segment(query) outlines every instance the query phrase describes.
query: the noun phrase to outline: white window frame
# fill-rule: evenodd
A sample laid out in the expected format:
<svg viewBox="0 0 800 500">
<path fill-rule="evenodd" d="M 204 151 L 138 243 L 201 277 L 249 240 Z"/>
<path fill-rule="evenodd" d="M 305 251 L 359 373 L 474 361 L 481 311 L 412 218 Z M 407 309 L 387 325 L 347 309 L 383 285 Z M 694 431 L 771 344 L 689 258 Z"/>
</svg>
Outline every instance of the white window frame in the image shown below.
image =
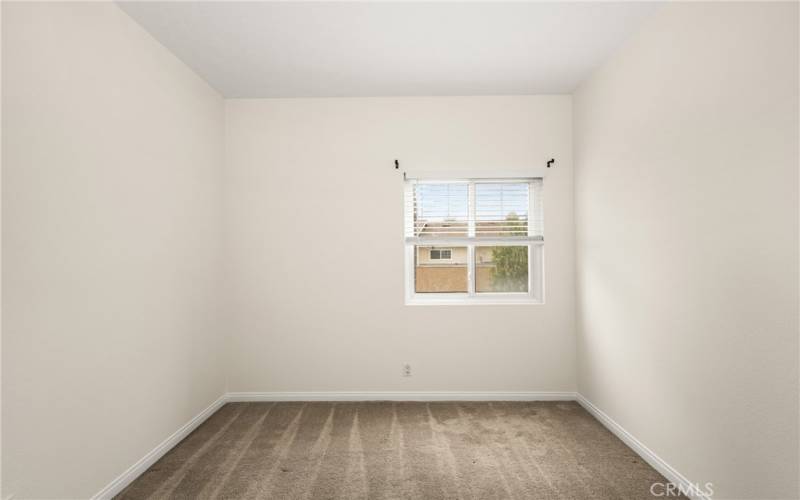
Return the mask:
<svg viewBox="0 0 800 500">
<path fill-rule="evenodd" d="M 533 208 L 533 194 L 532 179 L 507 178 L 481 179 L 453 179 L 431 180 L 425 179 L 423 183 L 451 183 L 462 182 L 469 183 L 469 219 L 468 236 L 459 238 L 405 238 L 405 305 L 461 305 L 544 304 L 544 240 L 503 238 L 475 238 L 475 223 L 473 215 L 475 208 L 475 184 L 496 182 L 501 183 L 529 183 L 529 222 Z M 467 247 L 468 293 L 415 293 L 415 250 L 417 246 L 453 247 Z M 475 248 L 485 246 L 525 246 L 528 250 L 528 292 L 475 292 Z M 406 194 L 413 184 L 406 182 Z"/>
</svg>

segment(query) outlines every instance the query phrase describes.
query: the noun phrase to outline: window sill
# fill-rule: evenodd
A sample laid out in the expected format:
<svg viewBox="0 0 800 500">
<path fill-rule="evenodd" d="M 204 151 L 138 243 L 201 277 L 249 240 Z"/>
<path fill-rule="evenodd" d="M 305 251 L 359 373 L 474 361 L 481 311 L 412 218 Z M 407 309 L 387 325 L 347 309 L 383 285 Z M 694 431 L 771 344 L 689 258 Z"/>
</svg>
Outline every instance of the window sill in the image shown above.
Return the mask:
<svg viewBox="0 0 800 500">
<path fill-rule="evenodd" d="M 405 306 L 439 306 L 443 305 L 452 306 L 493 305 L 545 305 L 544 301 L 525 298 L 527 299 L 434 299 L 427 298 L 423 299 L 406 299 Z"/>
</svg>

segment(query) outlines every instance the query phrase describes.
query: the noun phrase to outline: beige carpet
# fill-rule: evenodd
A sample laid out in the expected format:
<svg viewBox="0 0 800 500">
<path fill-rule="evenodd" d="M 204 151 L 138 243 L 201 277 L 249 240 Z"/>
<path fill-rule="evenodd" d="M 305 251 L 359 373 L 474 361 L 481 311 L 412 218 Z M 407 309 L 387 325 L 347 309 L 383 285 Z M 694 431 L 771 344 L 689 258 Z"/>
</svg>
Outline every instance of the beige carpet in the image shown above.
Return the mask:
<svg viewBox="0 0 800 500">
<path fill-rule="evenodd" d="M 443 402 L 439 403 L 385 402 L 339 403 L 311 402 L 307 403 L 232 403 L 224 406 L 116 497 L 124 499 L 164 498 L 387 499 L 636 499 L 651 498 L 650 485 L 665 480 L 575 402 Z"/>
</svg>

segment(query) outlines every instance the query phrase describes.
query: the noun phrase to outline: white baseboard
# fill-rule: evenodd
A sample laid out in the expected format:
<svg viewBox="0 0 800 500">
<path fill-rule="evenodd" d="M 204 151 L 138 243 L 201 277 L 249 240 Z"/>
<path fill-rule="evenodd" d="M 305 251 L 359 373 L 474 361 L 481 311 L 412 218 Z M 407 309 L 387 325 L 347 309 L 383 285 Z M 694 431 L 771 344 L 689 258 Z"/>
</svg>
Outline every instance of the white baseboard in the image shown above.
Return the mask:
<svg viewBox="0 0 800 500">
<path fill-rule="evenodd" d="M 359 392 L 348 391 L 344 392 L 234 392 L 228 393 L 228 402 L 248 402 L 297 401 L 574 401 L 577 393 L 571 392 L 479 392 L 467 391 L 451 392 L 429 391 L 416 392 L 406 391 L 374 392 Z"/>
<path fill-rule="evenodd" d="M 190 433 L 227 402 L 227 395 L 223 395 L 202 411 L 124 472 L 94 496 L 92 500 L 102 500 L 111 499 L 120 492 Z"/>
<path fill-rule="evenodd" d="M 698 488 L 703 486 L 694 484 L 672 467 L 605 413 L 582 395 L 577 393 L 576 401 L 582 406 L 609 430 L 614 434 L 651 466 L 661 474 L 670 482 L 678 486 L 685 495 L 694 500 L 710 500 L 711 498 Z"/>
<path fill-rule="evenodd" d="M 227 402 L 325 401 L 576 401 L 650 465 L 660 473 L 669 481 L 680 487 L 694 500 L 711 500 L 691 485 L 693 484 L 582 395 L 574 392 L 531 392 L 527 391 L 503 392 L 460 391 L 454 392 L 428 391 L 417 392 L 403 391 L 379 392 L 347 392 L 231 392 L 222 396 L 170 436 L 95 495 L 92 500 L 106 500 L 115 496 Z"/>
</svg>

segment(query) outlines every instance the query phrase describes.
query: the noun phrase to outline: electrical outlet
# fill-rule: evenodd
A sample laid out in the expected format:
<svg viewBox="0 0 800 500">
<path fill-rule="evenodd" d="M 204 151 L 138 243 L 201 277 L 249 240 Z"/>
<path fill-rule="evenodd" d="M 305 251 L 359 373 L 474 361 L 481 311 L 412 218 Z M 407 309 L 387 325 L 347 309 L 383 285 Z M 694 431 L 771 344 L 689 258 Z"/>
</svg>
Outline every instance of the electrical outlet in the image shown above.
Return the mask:
<svg viewBox="0 0 800 500">
<path fill-rule="evenodd" d="M 411 375 L 411 365 L 407 363 L 403 364 L 402 371 L 402 376 L 405 377 L 410 377 Z"/>
</svg>

